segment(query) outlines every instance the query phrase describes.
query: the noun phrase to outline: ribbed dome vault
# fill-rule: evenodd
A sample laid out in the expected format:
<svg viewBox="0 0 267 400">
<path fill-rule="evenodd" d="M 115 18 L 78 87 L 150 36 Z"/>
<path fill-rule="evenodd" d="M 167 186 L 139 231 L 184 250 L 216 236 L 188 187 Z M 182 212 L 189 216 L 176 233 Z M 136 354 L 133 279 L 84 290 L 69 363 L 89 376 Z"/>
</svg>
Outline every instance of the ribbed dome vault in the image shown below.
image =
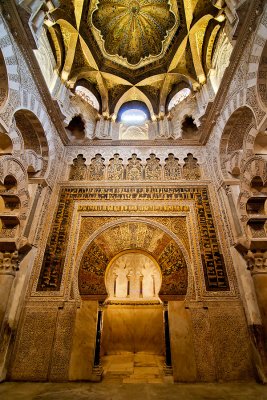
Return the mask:
<svg viewBox="0 0 267 400">
<path fill-rule="evenodd" d="M 127 59 L 130 64 L 136 64 L 145 57 L 158 55 L 164 50 L 164 42 L 170 31 L 175 27 L 176 18 L 170 7 L 168 0 L 136 0 L 132 1 L 128 0 L 100 0 L 95 11 L 92 16 L 92 21 L 95 27 L 99 30 L 104 42 L 105 50 L 111 55 L 117 55 Z"/>
</svg>

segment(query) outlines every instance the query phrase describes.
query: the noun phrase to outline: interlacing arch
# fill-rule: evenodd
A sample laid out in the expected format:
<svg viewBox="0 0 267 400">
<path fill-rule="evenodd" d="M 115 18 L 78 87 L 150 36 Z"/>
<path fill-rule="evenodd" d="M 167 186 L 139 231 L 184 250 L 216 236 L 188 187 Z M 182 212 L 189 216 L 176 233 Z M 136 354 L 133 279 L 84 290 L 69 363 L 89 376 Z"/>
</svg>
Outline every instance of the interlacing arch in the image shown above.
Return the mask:
<svg viewBox="0 0 267 400">
<path fill-rule="evenodd" d="M 48 144 L 44 130 L 39 120 L 35 114 L 31 110 L 19 109 L 14 114 L 14 119 L 16 126 L 16 128 L 20 133 L 23 140 L 24 155 L 25 161 L 28 166 L 28 172 L 33 173 L 39 172 L 44 174 L 46 170 L 48 162 L 48 157 L 49 153 Z"/>
<path fill-rule="evenodd" d="M 225 126 L 221 137 L 220 144 L 220 156 L 221 168 L 224 178 L 227 178 L 232 175 L 239 175 L 238 170 L 240 171 L 241 163 L 243 155 L 243 150 L 246 139 L 248 134 L 255 128 L 256 122 L 253 113 L 249 107 L 244 106 L 235 110 L 230 117 L 227 122 Z"/>
</svg>

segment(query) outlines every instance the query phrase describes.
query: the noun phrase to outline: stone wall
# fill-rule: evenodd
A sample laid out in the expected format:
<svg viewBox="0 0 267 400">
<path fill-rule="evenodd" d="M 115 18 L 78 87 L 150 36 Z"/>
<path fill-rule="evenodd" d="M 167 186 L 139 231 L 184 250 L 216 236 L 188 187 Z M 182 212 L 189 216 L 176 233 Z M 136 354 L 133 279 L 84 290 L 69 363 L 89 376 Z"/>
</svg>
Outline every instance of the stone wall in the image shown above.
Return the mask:
<svg viewBox="0 0 267 400">
<path fill-rule="evenodd" d="M 196 303 L 170 302 L 169 307 L 170 333 L 174 379 L 178 382 L 203 382 L 245 380 L 253 379 L 254 374 L 252 363 L 252 356 L 249 335 L 242 306 L 239 302 L 225 302 L 215 301 L 204 304 Z"/>
</svg>

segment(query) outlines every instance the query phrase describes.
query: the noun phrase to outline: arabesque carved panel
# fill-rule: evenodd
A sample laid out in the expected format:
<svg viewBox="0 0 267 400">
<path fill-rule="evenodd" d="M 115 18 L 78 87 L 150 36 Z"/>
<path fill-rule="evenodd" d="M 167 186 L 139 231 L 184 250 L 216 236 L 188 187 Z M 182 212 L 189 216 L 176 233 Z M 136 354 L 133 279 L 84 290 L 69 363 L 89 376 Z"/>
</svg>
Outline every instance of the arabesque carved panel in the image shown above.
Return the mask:
<svg viewBox="0 0 267 400">
<path fill-rule="evenodd" d="M 197 217 L 200 239 L 200 246 L 202 258 L 203 269 L 207 290 L 212 291 L 229 290 L 229 284 L 223 257 L 217 237 L 212 214 L 207 187 L 203 186 L 192 188 L 193 187 L 184 188 L 178 187 L 174 188 L 154 187 L 145 188 L 143 187 L 120 187 L 116 188 L 76 187 L 63 187 L 60 192 L 58 208 L 56 213 L 47 244 L 37 288 L 38 291 L 58 291 L 60 288 L 65 261 L 68 244 L 68 239 L 73 211 L 75 201 L 83 202 L 89 202 L 105 200 L 116 201 L 135 200 L 136 206 L 132 207 L 132 211 L 138 212 L 138 205 L 142 206 L 142 202 L 146 200 L 163 200 L 162 204 L 163 210 L 166 210 L 165 200 L 174 200 L 178 206 L 180 200 L 189 200 L 194 202 Z"/>
</svg>

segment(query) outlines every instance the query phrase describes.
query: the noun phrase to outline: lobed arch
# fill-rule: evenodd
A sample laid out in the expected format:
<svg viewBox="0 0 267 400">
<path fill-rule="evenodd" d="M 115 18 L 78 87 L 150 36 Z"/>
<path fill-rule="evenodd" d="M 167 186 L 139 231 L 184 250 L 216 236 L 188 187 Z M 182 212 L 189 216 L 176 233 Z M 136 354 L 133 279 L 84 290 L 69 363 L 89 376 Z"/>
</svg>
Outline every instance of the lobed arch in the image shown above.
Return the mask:
<svg viewBox="0 0 267 400">
<path fill-rule="evenodd" d="M 17 221 L 21 229 L 24 227 L 26 220 L 28 212 L 29 203 L 28 180 L 27 172 L 25 167 L 22 162 L 18 160 L 14 157 L 9 155 L 5 155 L 0 158 L 0 188 L 1 196 L 5 197 L 6 195 L 11 196 L 20 204 L 18 212 L 16 216 Z"/>
<path fill-rule="evenodd" d="M 172 100 L 177 94 L 186 89 L 191 91 L 192 91 L 192 87 L 189 81 L 182 80 L 177 84 L 173 85 L 173 86 L 170 91 L 166 98 L 165 108 L 165 112 L 166 114 L 172 110 L 170 108 L 169 110 L 169 105 Z"/>
<path fill-rule="evenodd" d="M 240 168 L 240 164 L 242 159 L 242 153 L 246 146 L 246 141 L 251 131 L 255 130 L 256 122 L 254 114 L 250 107 L 245 105 L 238 108 L 231 114 L 226 123 L 223 130 L 220 141 L 220 145 L 219 149 L 220 157 L 221 170 L 224 178 L 228 178 L 230 173 L 231 176 L 236 175 L 237 168 L 241 169 Z"/>
<path fill-rule="evenodd" d="M 3 54 L 2 50 L 0 48 L 0 110 L 4 107 L 8 99 L 8 86 L 9 88 L 8 82 L 8 78 L 6 65 Z"/>
<path fill-rule="evenodd" d="M 84 88 L 93 94 L 93 95 L 97 100 L 99 107 L 97 111 L 101 114 L 102 110 L 102 100 L 100 95 L 98 91 L 95 86 L 90 81 L 85 78 L 81 78 L 83 79 L 76 80 L 73 90 L 75 92 L 78 86 Z"/>
<path fill-rule="evenodd" d="M 248 193 L 253 191 L 253 182 L 255 187 L 259 186 L 267 186 L 267 161 L 260 156 L 255 155 L 245 162 L 242 168 L 241 172 L 242 180 L 241 187 L 242 191 Z"/>
<path fill-rule="evenodd" d="M 265 207 L 267 196 L 267 161 L 260 156 L 255 155 L 248 160 L 243 166 L 241 172 L 241 186 L 237 204 L 241 218 L 240 217 L 245 232 L 251 233 L 250 229 L 256 224 L 260 226 L 263 220 L 255 220 L 251 214 L 265 214 L 266 206 Z M 263 211 L 259 209 L 263 207 Z"/>
<path fill-rule="evenodd" d="M 257 80 L 257 90 L 259 98 L 265 109 L 267 108 L 267 38 L 266 36 L 266 41 L 263 49 L 262 52 L 258 67 Z"/>
<path fill-rule="evenodd" d="M 0 78 L 1 76 L 0 83 L 0 111 L 2 112 L 8 108 L 9 108 L 9 114 L 6 120 L 0 122 L 5 126 L 6 130 L 10 124 L 10 120 L 12 117 L 12 112 L 10 112 L 14 107 L 20 97 L 20 80 L 18 62 L 17 56 L 14 49 L 10 35 L 6 27 L 6 23 L 0 15 Z"/>
<path fill-rule="evenodd" d="M 173 247 L 173 251 L 180 254 L 183 264 L 180 292 L 175 294 L 165 293 L 163 289 L 166 284 L 166 276 L 162 278 L 162 285 L 160 295 L 166 299 L 177 298 L 185 298 L 188 292 L 192 292 L 194 287 L 193 280 L 193 274 L 191 268 L 191 259 L 182 241 L 164 226 L 157 222 L 141 218 L 132 218 L 128 220 L 124 218 L 104 225 L 88 238 L 82 247 L 77 257 L 76 262 L 77 267 L 75 273 L 73 284 L 74 290 L 78 297 L 105 299 L 106 295 L 105 288 L 105 274 L 112 259 L 126 251 L 130 251 L 135 250 L 140 252 L 144 252 L 151 257 L 160 265 L 160 255 L 169 245 Z M 92 258 L 95 253 L 98 267 L 102 262 L 102 270 L 99 276 L 99 293 L 93 293 L 93 290 L 86 293 L 86 283 L 83 287 L 83 280 L 87 279 L 82 267 L 88 255 Z M 145 229 L 147 230 L 142 239 L 145 243 L 146 238 L 150 240 L 149 246 L 140 245 L 140 236 L 135 235 L 137 242 L 139 239 L 139 245 L 132 243 L 132 247 L 126 244 L 129 237 L 129 230 L 133 230 L 137 233 Z M 111 249 L 110 243 L 114 242 L 115 238 L 122 243 L 115 251 Z M 158 243 L 152 252 L 150 247 L 158 234 Z M 92 266 L 94 262 L 88 263 Z M 162 246 L 162 251 L 160 251 L 160 246 Z M 172 262 L 176 258 L 171 258 Z"/>
<path fill-rule="evenodd" d="M 0 156 L 5 155 L 11 155 L 13 152 L 13 143 L 5 128 L 0 124 Z"/>
<path fill-rule="evenodd" d="M 248 89 L 255 89 L 256 95 L 258 99 L 259 104 L 262 108 L 266 110 L 267 106 L 267 99 L 266 95 L 267 83 L 267 66 L 266 62 L 267 50 L 267 8 L 265 4 L 261 18 L 257 26 L 256 30 L 250 51 L 249 61 L 247 71 L 247 85 Z"/>
<path fill-rule="evenodd" d="M 27 109 L 20 109 L 15 111 L 14 116 L 13 115 L 16 129 L 20 134 L 23 141 L 24 155 L 25 161 L 31 173 L 38 173 L 43 175 L 45 172 L 48 164 L 49 154 L 49 150 L 48 143 L 44 129 L 40 121 L 36 115 L 31 111 Z"/>
</svg>

